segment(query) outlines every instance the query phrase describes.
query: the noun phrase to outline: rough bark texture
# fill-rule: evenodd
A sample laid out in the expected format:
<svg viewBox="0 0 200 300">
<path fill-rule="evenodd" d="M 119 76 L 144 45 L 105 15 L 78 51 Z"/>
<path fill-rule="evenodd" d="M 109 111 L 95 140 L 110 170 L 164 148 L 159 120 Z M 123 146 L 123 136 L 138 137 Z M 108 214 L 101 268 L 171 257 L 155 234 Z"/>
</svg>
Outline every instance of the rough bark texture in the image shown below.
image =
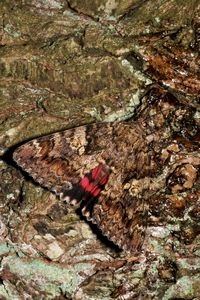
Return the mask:
<svg viewBox="0 0 200 300">
<path fill-rule="evenodd" d="M 0 252 L 1 258 L 0 279 L 0 299 L 150 299 L 200 299 L 200 203 L 199 152 L 200 56 L 200 1 L 157 0 L 97 1 L 50 0 L 48 1 L 0 1 L 0 151 L 1 155 L 0 169 Z M 29 139 L 75 126 L 100 121 L 119 121 L 133 118 L 137 123 L 137 116 L 155 102 L 167 99 L 168 104 L 176 108 L 166 120 L 165 134 L 175 138 L 178 144 L 172 144 L 168 149 L 163 143 L 163 157 L 167 159 L 169 153 L 183 151 L 182 159 L 184 163 L 173 171 L 173 176 L 166 178 L 166 186 L 162 186 L 161 192 L 149 198 L 149 214 L 146 238 L 141 255 L 136 257 L 127 253 L 119 251 L 107 242 L 103 241 L 91 227 L 75 213 L 74 209 L 63 204 L 51 193 L 35 183 L 15 165 L 12 159 L 13 150 L 20 144 Z M 158 169 L 157 176 L 157 185 L 161 177 Z M 156 132 L 156 122 L 151 127 Z"/>
</svg>

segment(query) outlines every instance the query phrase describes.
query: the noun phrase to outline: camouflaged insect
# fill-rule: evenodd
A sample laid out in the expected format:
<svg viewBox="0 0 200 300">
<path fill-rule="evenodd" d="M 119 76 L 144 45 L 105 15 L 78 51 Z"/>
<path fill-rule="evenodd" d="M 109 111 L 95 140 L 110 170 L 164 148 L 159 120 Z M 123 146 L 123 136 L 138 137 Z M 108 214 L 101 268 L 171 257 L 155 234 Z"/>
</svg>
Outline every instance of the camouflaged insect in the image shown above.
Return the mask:
<svg viewBox="0 0 200 300">
<path fill-rule="evenodd" d="M 174 114 L 175 106 L 169 102 L 161 99 L 141 110 L 137 121 L 132 120 L 118 123 L 99 123 L 82 126 L 35 139 L 19 147 L 14 154 L 14 159 L 20 167 L 31 175 L 33 179 L 53 192 L 68 203 L 81 207 L 83 216 L 98 227 L 106 237 L 121 248 L 134 252 L 139 251 L 143 243 L 147 221 L 148 199 L 152 192 L 156 192 L 157 183 L 151 186 L 154 177 L 170 160 L 170 151 L 166 150 L 172 139 L 166 120 Z M 168 175 L 166 167 L 162 180 L 164 185 Z M 142 186 L 139 182 L 143 179 Z"/>
</svg>

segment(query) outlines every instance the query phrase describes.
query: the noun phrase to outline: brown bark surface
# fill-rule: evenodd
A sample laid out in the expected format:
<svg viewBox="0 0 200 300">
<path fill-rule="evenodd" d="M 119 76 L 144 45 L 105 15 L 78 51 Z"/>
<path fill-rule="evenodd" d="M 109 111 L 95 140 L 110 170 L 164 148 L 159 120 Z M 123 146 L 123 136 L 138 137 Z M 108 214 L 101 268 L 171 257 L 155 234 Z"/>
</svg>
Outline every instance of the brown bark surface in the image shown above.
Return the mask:
<svg viewBox="0 0 200 300">
<path fill-rule="evenodd" d="M 86 1 L 62 0 L 36 1 L 0 1 L 0 151 L 1 157 L 0 170 L 0 299 L 85 299 L 156 299 L 200 299 L 200 201 L 199 154 L 200 56 L 200 0 L 187 1 L 169 0 Z M 100 121 L 104 122 L 137 119 L 138 114 L 149 107 L 156 101 L 166 101 L 167 97 L 167 103 L 176 108 L 166 122 L 165 134 L 172 136 L 178 141 L 178 146 L 172 143 L 166 152 L 163 144 L 163 158 L 179 150 L 184 152 L 183 165 L 173 170 L 173 176 L 166 178 L 166 185 L 160 193 L 148 198 L 149 215 L 146 233 L 146 238 L 141 255 L 136 256 L 125 251 L 118 251 L 99 237 L 97 233 L 71 208 L 60 202 L 57 197 L 37 184 L 17 167 L 12 158 L 12 153 L 19 145 L 29 139 L 88 123 Z M 158 169 L 157 176 L 157 185 L 161 177 Z M 155 122 L 152 130 L 157 131 Z"/>
</svg>

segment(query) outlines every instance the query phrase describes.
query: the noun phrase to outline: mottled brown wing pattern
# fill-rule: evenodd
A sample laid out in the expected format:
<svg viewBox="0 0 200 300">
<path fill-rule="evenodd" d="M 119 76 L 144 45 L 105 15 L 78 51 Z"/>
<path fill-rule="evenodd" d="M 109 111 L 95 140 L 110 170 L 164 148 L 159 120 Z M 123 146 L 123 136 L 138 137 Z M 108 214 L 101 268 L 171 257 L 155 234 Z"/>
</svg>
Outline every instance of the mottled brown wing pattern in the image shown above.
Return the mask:
<svg viewBox="0 0 200 300">
<path fill-rule="evenodd" d="M 128 250 L 132 252 L 136 252 L 141 249 L 145 235 L 147 223 L 148 205 L 144 198 L 139 199 L 130 194 L 128 190 L 124 189 L 123 185 L 118 189 L 116 196 L 114 192 L 111 192 L 113 187 L 113 182 L 116 178 L 111 173 L 110 179 L 104 190 L 101 193 L 96 204 L 94 206 L 90 201 L 86 203 L 82 210 L 83 215 L 86 216 L 87 220 L 95 223 L 105 236 L 115 244 L 119 246 L 120 248 Z"/>
<path fill-rule="evenodd" d="M 68 130 L 60 133 L 56 133 L 52 135 L 42 137 L 29 142 L 25 144 L 18 148 L 14 155 L 14 159 L 22 168 L 24 170 L 32 176 L 34 180 L 38 182 L 42 185 L 53 191 L 58 195 L 64 190 L 70 189 L 72 185 L 78 183 L 80 179 L 80 175 L 78 174 L 78 170 L 70 170 L 70 164 L 72 159 L 76 160 L 78 156 L 78 147 L 73 151 L 70 141 L 72 139 L 74 132 Z"/>
<path fill-rule="evenodd" d="M 147 203 L 148 195 L 142 190 L 140 197 L 134 191 L 134 180 L 150 176 L 154 176 L 158 169 L 159 164 L 163 165 L 159 144 L 165 145 L 169 129 L 164 125 L 165 119 L 175 107 L 169 103 L 158 102 L 157 107 L 150 107 L 146 114 L 147 118 L 142 118 L 136 121 L 117 123 L 100 123 L 83 126 L 35 139 L 19 147 L 14 154 L 15 161 L 39 183 L 54 192 L 62 199 L 72 204 L 77 204 L 81 206 L 83 215 L 91 222 L 97 225 L 101 232 L 121 248 L 136 251 L 140 249 L 144 237 L 148 207 Z"/>
<path fill-rule="evenodd" d="M 68 202 L 72 204 L 82 203 L 83 209 L 83 214 L 89 220 L 97 225 L 104 235 L 105 235 L 121 248 L 127 248 L 132 243 L 136 251 L 140 243 L 141 246 L 141 233 L 143 236 L 144 218 L 140 218 L 144 211 L 144 206 L 143 202 L 130 196 L 127 190 L 124 190 L 124 181 L 127 180 L 127 173 L 131 178 L 131 172 L 137 172 L 136 163 L 137 155 L 134 154 L 134 144 L 139 148 L 145 148 L 141 130 L 134 125 L 125 123 L 111 124 L 93 124 L 79 127 L 36 139 L 25 144 L 18 148 L 14 154 L 15 161 L 38 182 L 52 191 Z M 143 162 L 149 161 L 147 157 Z"/>
</svg>

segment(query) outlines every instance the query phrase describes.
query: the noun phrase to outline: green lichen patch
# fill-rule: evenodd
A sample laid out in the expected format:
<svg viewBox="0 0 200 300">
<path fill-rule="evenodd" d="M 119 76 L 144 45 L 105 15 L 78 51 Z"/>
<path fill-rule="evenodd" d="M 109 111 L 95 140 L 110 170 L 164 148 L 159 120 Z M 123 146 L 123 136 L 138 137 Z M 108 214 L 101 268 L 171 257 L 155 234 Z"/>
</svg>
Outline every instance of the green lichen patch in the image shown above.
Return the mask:
<svg viewBox="0 0 200 300">
<path fill-rule="evenodd" d="M 37 288 L 39 293 L 46 295 L 53 296 L 60 295 L 60 290 L 64 294 L 68 293 L 72 294 L 81 283 L 84 279 L 85 276 L 84 273 L 91 274 L 94 272 L 94 268 L 92 264 L 81 263 L 71 266 L 69 264 L 64 266 L 56 264 L 50 264 L 44 261 L 40 260 L 30 260 L 20 259 L 14 256 L 9 256 L 3 260 L 2 265 L 2 269 L 5 275 L 3 276 L 5 281 L 7 280 L 6 275 L 6 271 L 12 274 L 13 279 L 18 278 L 22 284 L 23 282 L 33 287 L 37 283 Z"/>
</svg>

